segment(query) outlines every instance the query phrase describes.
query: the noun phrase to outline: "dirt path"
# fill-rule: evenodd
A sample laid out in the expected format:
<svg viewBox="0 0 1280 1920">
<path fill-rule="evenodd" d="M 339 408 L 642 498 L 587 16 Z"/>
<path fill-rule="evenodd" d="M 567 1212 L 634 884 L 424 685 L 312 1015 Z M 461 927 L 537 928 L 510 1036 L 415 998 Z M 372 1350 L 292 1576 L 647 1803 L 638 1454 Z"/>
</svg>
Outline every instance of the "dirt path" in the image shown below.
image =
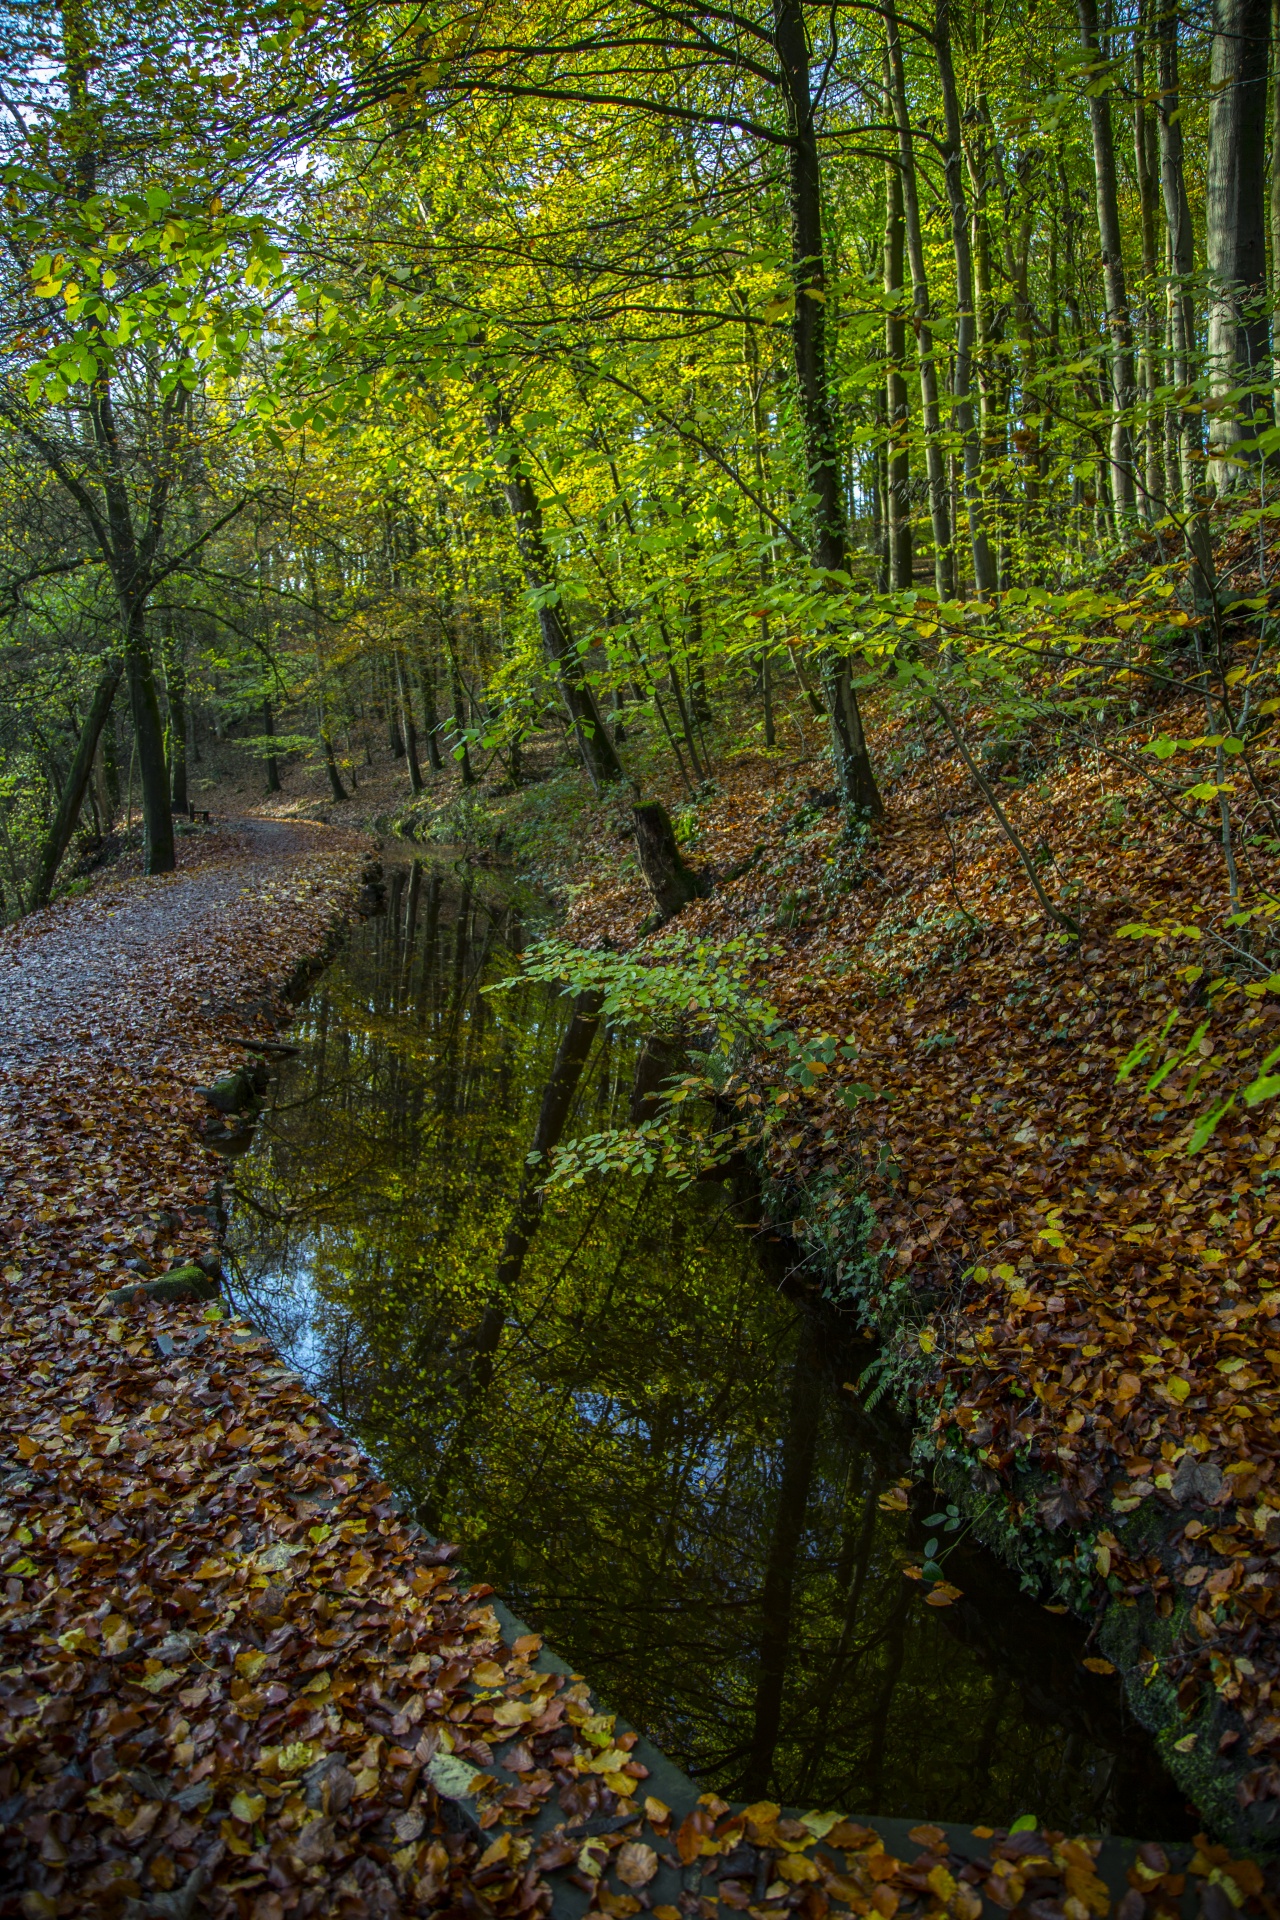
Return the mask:
<svg viewBox="0 0 1280 1920">
<path fill-rule="evenodd" d="M 260 902 L 284 863 L 315 855 L 320 840 L 313 829 L 269 820 L 234 820 L 208 841 L 180 843 L 190 862 L 177 874 L 147 881 L 136 879 L 110 884 L 70 907 L 62 903 L 0 933 L 0 1090 L 14 1066 L 43 1059 L 52 1049 L 67 1057 L 84 1048 L 121 1052 L 171 1040 L 187 971 L 234 940 L 245 910 Z"/>
<path fill-rule="evenodd" d="M 473 1839 L 440 1839 L 437 1804 L 422 1776 L 424 1706 L 456 1706 L 475 1660 L 499 1649 L 496 1628 L 394 1518 L 383 1487 L 261 1341 L 195 1302 L 113 1308 L 110 1290 L 213 1252 L 217 1163 L 194 1136 L 206 1108 L 195 1088 L 243 1057 L 235 1035 L 269 1026 L 274 992 L 354 901 L 363 853 L 354 837 L 246 821 L 184 850 L 176 877 L 116 880 L 13 928 L 0 941 L 0 1128 L 5 1176 L 0 1206 L 0 1387 L 7 1413 L 0 1453 L 0 1913 L 19 1915 L 387 1915 L 425 1910 L 467 1887 L 479 1851 Z"/>
</svg>

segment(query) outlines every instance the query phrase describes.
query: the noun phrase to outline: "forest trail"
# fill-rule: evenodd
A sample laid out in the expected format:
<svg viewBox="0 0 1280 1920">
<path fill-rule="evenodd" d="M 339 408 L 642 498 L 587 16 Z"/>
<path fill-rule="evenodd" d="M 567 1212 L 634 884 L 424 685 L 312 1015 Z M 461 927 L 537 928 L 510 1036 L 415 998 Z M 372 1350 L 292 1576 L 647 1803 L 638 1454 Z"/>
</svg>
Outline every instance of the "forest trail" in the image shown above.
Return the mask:
<svg viewBox="0 0 1280 1920">
<path fill-rule="evenodd" d="M 66 904 L 26 919 L 0 936 L 0 1088 L 15 1065 L 35 1063 L 54 1050 L 65 1057 L 83 1049 L 112 1051 L 169 1038 L 164 1010 L 186 961 L 203 962 L 236 934 L 237 903 L 265 884 L 280 863 L 316 844 L 313 830 L 264 817 L 227 820 L 209 842 L 188 842 L 199 863 L 175 876 L 101 887 L 69 909 Z M 229 844 L 224 859 L 200 859 L 209 844 Z"/>
</svg>

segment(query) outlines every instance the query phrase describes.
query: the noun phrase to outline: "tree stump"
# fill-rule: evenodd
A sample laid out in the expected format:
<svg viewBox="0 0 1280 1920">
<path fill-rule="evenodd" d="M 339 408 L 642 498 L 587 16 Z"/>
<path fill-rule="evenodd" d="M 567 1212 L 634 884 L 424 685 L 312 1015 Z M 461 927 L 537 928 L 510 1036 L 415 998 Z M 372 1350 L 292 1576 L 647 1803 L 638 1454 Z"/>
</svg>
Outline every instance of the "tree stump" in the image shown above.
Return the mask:
<svg viewBox="0 0 1280 1920">
<path fill-rule="evenodd" d="M 661 803 L 649 802 L 634 806 L 635 840 L 641 870 L 661 924 L 678 914 L 692 899 L 704 896 L 710 890 L 708 881 L 685 862 L 678 848 L 670 818 Z"/>
</svg>

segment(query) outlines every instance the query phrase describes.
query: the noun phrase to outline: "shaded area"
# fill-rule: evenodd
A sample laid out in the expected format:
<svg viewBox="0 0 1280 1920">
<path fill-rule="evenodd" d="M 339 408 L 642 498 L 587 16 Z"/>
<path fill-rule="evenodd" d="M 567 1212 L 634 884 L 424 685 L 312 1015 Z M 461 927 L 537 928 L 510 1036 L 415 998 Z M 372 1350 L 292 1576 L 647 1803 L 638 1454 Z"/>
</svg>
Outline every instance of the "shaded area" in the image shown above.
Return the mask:
<svg viewBox="0 0 1280 1920">
<path fill-rule="evenodd" d="M 1125 1717 L 1118 1684 L 1085 1672 L 1081 1630 L 1034 1605 L 981 1551 L 958 1547 L 946 1570 L 965 1598 L 936 1610 L 900 1569 L 921 1538 L 916 1519 L 879 1503 L 908 1467 L 905 1438 L 891 1418 L 865 1414 L 850 1391 L 869 1355 L 787 1286 L 784 1249 L 760 1233 L 750 1198 L 712 1184 L 681 1194 L 662 1181 L 621 1179 L 531 1208 L 520 1198 L 527 1150 L 554 1107 L 572 1135 L 626 1115 L 638 1049 L 604 1029 L 573 1041 L 569 1002 L 532 985 L 489 996 L 480 986 L 510 975 L 535 907 L 484 881 L 414 867 L 391 873 L 387 914 L 361 929 L 301 1012 L 302 1056 L 286 1068 L 255 1152 L 239 1167 L 238 1249 L 250 1308 L 433 1527 L 463 1542 L 467 1561 L 678 1764 L 728 1795 L 978 1823 L 1029 1812 L 1060 1827 L 1181 1836 L 1195 1825 L 1144 1736 Z"/>
</svg>

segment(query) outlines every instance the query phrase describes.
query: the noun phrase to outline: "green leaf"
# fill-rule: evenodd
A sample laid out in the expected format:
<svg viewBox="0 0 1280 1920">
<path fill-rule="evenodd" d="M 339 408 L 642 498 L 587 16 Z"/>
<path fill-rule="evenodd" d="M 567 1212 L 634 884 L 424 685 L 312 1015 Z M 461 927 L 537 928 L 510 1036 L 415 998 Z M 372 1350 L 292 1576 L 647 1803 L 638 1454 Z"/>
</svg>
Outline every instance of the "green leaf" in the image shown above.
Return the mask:
<svg viewBox="0 0 1280 1920">
<path fill-rule="evenodd" d="M 1188 1153 L 1199 1152 L 1212 1136 L 1221 1120 L 1234 1104 L 1236 1096 L 1232 1093 L 1201 1116 L 1193 1130 L 1187 1149 Z"/>
</svg>

